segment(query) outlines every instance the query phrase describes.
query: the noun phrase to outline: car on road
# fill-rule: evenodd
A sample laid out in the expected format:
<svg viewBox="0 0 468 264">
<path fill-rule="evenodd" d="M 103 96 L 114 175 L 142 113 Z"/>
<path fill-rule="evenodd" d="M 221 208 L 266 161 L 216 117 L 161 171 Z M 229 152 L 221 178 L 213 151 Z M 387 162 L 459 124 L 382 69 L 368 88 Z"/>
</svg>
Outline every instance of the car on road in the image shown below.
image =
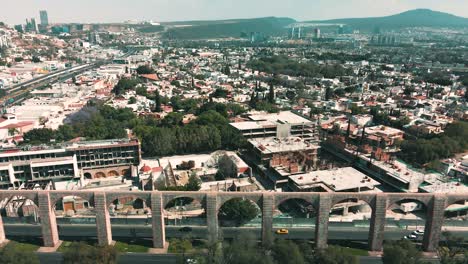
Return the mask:
<svg viewBox="0 0 468 264">
<path fill-rule="evenodd" d="M 276 232 L 276 234 L 288 234 L 289 232 L 289 230 L 287 229 L 278 229 Z"/>
<path fill-rule="evenodd" d="M 178 230 L 181 232 L 191 232 L 192 230 L 192 228 L 190 227 L 184 227 Z"/>
<path fill-rule="evenodd" d="M 417 231 L 413 231 L 412 234 L 417 236 L 424 235 L 424 230 L 415 230 Z"/>
<path fill-rule="evenodd" d="M 411 234 L 403 237 L 405 238 L 403 239 L 410 240 L 416 240 L 418 237 L 415 235 Z"/>
</svg>

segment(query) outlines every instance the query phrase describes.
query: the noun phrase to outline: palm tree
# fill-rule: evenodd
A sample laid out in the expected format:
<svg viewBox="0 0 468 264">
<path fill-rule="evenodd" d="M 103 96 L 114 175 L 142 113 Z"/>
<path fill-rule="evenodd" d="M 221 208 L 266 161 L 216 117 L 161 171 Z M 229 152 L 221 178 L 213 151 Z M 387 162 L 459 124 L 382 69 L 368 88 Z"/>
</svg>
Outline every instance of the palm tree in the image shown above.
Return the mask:
<svg viewBox="0 0 468 264">
<path fill-rule="evenodd" d="M 19 133 L 19 130 L 16 128 L 9 128 L 8 131 L 8 135 L 10 136 L 14 136 Z"/>
</svg>

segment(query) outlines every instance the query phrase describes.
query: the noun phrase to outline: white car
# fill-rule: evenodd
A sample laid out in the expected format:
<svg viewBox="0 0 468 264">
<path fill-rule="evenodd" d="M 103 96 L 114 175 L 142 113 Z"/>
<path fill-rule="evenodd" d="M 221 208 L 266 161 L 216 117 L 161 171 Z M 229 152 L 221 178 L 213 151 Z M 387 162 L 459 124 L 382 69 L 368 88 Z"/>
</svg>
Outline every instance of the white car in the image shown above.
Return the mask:
<svg viewBox="0 0 468 264">
<path fill-rule="evenodd" d="M 417 238 L 417 236 L 412 234 L 406 236 L 404 236 L 404 239 L 409 240 L 416 240 Z"/>
<path fill-rule="evenodd" d="M 424 230 L 415 230 L 417 231 L 413 231 L 412 234 L 417 236 L 424 235 Z"/>
</svg>

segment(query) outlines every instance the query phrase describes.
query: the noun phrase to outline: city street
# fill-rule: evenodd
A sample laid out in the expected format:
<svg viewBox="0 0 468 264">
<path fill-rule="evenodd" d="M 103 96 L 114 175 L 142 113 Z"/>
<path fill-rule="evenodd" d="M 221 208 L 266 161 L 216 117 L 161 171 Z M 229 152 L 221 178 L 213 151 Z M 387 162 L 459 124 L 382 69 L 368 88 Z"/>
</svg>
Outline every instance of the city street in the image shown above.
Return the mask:
<svg viewBox="0 0 468 264">
<path fill-rule="evenodd" d="M 328 234 L 330 240 L 358 240 L 363 241 L 368 239 L 368 228 L 344 227 L 330 226 Z M 151 238 L 151 226 L 125 225 L 112 225 L 112 231 L 113 237 L 126 237 Z M 96 227 L 93 225 L 59 225 L 59 229 L 60 237 L 92 237 L 96 236 Z M 7 236 L 15 236 L 19 237 L 26 236 L 41 236 L 41 229 L 39 225 L 17 225 L 5 224 L 5 231 Z M 192 232 L 185 232 L 179 231 L 183 226 L 166 226 L 166 235 L 168 238 L 189 236 L 193 238 L 206 238 L 207 234 L 207 227 L 192 227 Z M 294 227 L 288 229 L 290 234 L 282 235 L 275 234 L 276 237 L 281 237 L 287 239 L 314 239 L 316 230 L 312 227 Z M 259 240 L 261 237 L 261 228 L 255 227 L 221 227 L 220 232 L 224 238 L 231 238 L 244 231 L 255 235 Z M 385 231 L 385 240 L 398 240 L 411 233 L 411 231 L 393 228 Z M 457 235 L 460 235 L 468 239 L 468 231 L 457 231 Z"/>
</svg>

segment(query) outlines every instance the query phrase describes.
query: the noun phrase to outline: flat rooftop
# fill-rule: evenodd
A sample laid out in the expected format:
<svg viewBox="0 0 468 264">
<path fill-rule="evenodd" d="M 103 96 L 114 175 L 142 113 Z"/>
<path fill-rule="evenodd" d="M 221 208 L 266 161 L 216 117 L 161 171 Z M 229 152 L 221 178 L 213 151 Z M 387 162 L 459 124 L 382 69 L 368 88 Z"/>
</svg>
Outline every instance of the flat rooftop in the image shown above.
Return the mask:
<svg viewBox="0 0 468 264">
<path fill-rule="evenodd" d="M 405 133 L 401 130 L 394 128 L 386 126 L 380 125 L 381 126 L 367 127 L 365 131 L 366 134 L 378 134 L 383 135 L 390 136 L 398 134 L 403 134 Z"/>
<path fill-rule="evenodd" d="M 461 183 L 455 182 L 445 182 L 447 183 L 442 182 L 438 182 L 438 183 L 420 187 L 421 190 L 428 193 L 467 193 L 468 191 L 468 187 L 465 185 Z"/>
<path fill-rule="evenodd" d="M 234 183 L 237 187 L 241 187 L 253 185 L 254 184 L 250 182 L 248 178 L 242 178 L 238 179 L 232 179 L 221 181 L 204 182 L 201 184 L 201 188 L 200 191 L 209 191 L 212 189 L 209 187 L 217 185 L 220 186 L 225 186 L 229 187 L 233 185 Z"/>
<path fill-rule="evenodd" d="M 231 127 L 232 126 L 239 130 L 261 129 L 264 128 L 275 128 L 279 124 L 289 124 L 293 125 L 310 124 L 313 122 L 301 116 L 290 111 L 281 111 L 283 112 L 268 114 L 253 114 L 248 116 L 249 121 L 231 123 Z"/>
<path fill-rule="evenodd" d="M 296 174 L 298 175 L 289 176 L 289 179 L 293 181 L 298 187 L 305 188 L 319 186 L 320 184 L 324 184 L 331 190 L 337 192 L 353 189 L 363 188 L 364 187 L 371 189 L 381 184 L 366 175 L 351 167 L 346 167 L 333 170 L 315 171 L 303 174 Z"/>
<path fill-rule="evenodd" d="M 270 154 L 286 152 L 292 152 L 306 150 L 314 150 L 320 148 L 320 146 L 316 144 L 313 144 L 306 142 L 302 139 L 298 137 L 287 137 L 289 138 L 281 139 L 273 138 L 255 139 L 249 140 L 249 144 L 250 143 L 264 154 Z"/>
<path fill-rule="evenodd" d="M 245 122 L 240 122 L 230 123 L 230 125 L 239 130 L 250 130 L 268 128 L 276 128 L 277 124 L 276 122 L 266 121 L 243 121 Z"/>
<path fill-rule="evenodd" d="M 123 139 L 116 139 L 114 140 L 90 141 L 83 141 L 72 143 L 67 143 L 51 145 L 30 146 L 26 146 L 22 148 L 0 149 L 0 157 L 18 156 L 33 155 L 45 154 L 52 153 L 62 153 L 71 150 L 83 148 L 101 148 L 111 146 L 116 146 L 120 145 L 124 146 L 131 145 L 135 145 L 139 142 L 135 140 Z"/>
<path fill-rule="evenodd" d="M 268 114 L 260 114 L 250 115 L 249 118 L 253 121 L 267 121 L 275 123 L 290 124 L 296 124 L 311 123 L 313 122 L 301 116 L 290 111 L 281 111 L 283 112 Z"/>
</svg>

